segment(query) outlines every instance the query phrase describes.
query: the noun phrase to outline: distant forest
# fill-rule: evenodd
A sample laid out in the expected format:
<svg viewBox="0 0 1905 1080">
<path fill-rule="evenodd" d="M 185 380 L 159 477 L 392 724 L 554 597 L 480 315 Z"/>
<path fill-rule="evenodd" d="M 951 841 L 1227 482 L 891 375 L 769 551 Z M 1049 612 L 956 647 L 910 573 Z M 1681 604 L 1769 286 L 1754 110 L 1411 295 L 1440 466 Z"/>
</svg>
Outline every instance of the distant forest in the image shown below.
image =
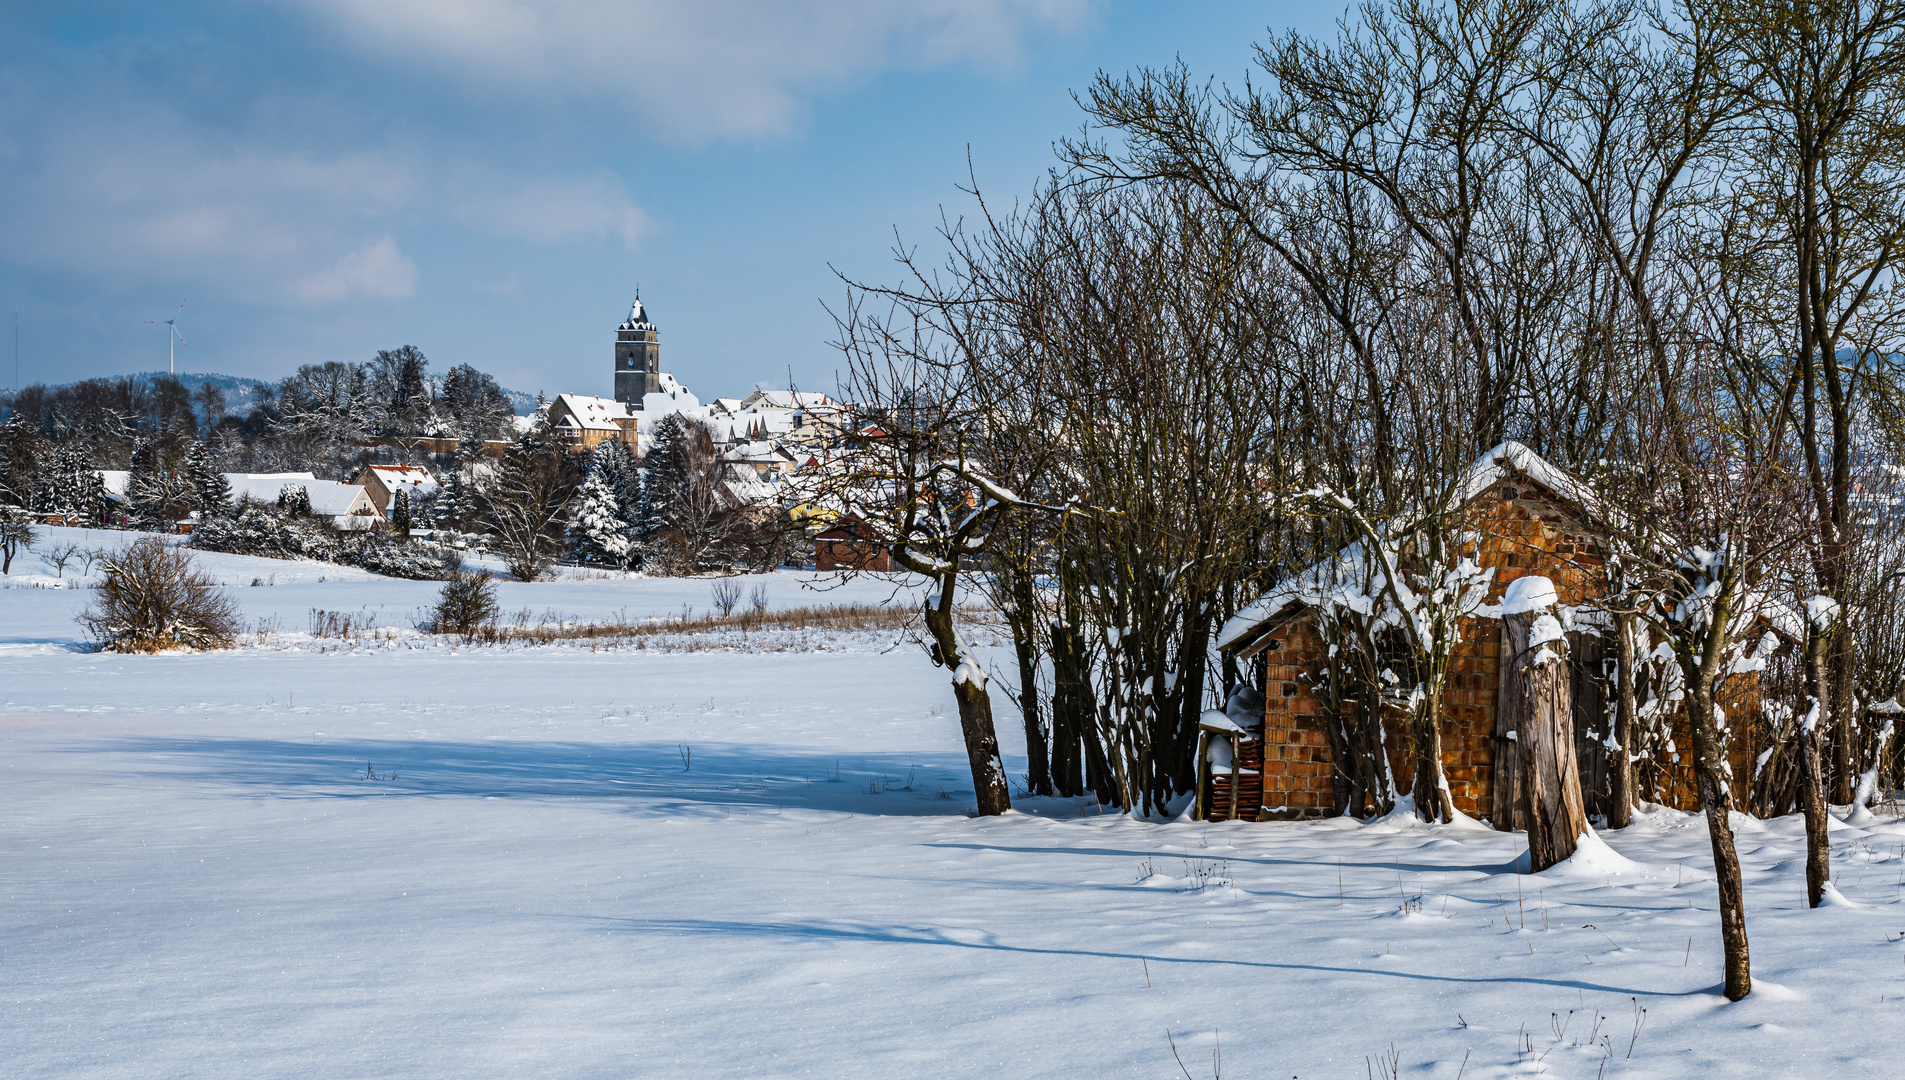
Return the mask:
<svg viewBox="0 0 1905 1080">
<path fill-rule="evenodd" d="M 167 456 L 180 455 L 194 442 L 205 442 L 222 470 L 247 472 L 312 471 L 322 478 L 342 479 L 363 461 L 378 455 L 365 445 L 375 440 L 403 441 L 428 437 L 455 439 L 474 455 L 484 440 L 509 438 L 511 417 L 531 398 L 501 388 L 491 376 L 464 364 L 432 376 L 424 353 L 412 346 L 379 351 L 366 363 L 331 362 L 303 366 L 276 384 L 218 375 L 175 376 L 163 373 L 88 379 L 61 386 L 33 385 L 0 397 L 0 418 L 57 445 L 83 449 L 98 468 L 128 469 L 136 441 L 153 440 Z"/>
</svg>

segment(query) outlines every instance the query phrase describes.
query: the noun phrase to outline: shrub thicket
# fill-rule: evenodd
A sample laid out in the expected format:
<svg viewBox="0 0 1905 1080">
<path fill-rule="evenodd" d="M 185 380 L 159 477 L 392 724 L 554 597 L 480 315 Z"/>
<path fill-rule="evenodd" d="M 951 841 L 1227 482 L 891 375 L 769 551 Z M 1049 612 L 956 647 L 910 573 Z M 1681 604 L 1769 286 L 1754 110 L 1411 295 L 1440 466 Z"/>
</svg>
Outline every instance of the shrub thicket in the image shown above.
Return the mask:
<svg viewBox="0 0 1905 1080">
<path fill-rule="evenodd" d="M 318 519 L 267 504 L 247 502 L 229 516 L 207 520 L 192 536 L 192 547 L 209 551 L 287 559 L 304 558 L 353 566 L 388 576 L 419 580 L 434 580 L 449 577 L 460 564 L 460 557 L 453 551 L 407 544 L 382 531 L 340 532 Z"/>
<path fill-rule="evenodd" d="M 239 631 L 239 607 L 210 576 L 195 568 L 189 554 L 155 537 L 146 537 L 103 557 L 104 576 L 92 606 L 77 618 L 107 651 L 154 652 L 182 648 L 209 649 L 231 647 Z"/>
<path fill-rule="evenodd" d="M 435 633 L 453 633 L 469 636 L 496 619 L 500 611 L 494 583 L 488 570 L 470 575 L 454 573 L 441 590 L 439 602 L 434 612 L 433 629 Z"/>
</svg>

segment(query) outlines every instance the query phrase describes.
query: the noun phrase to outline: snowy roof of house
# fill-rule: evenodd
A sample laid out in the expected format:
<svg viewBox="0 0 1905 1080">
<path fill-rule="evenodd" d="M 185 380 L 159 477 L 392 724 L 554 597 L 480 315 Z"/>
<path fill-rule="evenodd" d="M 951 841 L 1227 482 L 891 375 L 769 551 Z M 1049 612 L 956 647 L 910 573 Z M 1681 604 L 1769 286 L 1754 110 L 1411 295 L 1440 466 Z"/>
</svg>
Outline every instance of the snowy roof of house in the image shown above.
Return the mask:
<svg viewBox="0 0 1905 1080">
<path fill-rule="evenodd" d="M 760 504 L 770 502 L 774 499 L 779 489 L 774 485 L 758 477 L 750 470 L 741 470 L 738 475 L 731 475 L 722 483 L 734 505 L 740 506 Z"/>
<path fill-rule="evenodd" d="M 365 469 L 380 481 L 386 489 L 394 492 L 401 486 L 409 489 L 415 494 L 433 494 L 439 489 L 439 481 L 426 469 L 418 466 L 400 465 L 393 466 L 371 465 Z"/>
<path fill-rule="evenodd" d="M 731 414 L 741 412 L 741 399 L 726 397 L 718 397 L 711 402 L 709 408 L 719 414 Z"/>
<path fill-rule="evenodd" d="M 565 413 L 558 422 L 558 426 L 577 427 L 588 430 L 620 430 L 615 418 L 629 418 L 635 414 L 631 407 L 614 399 L 575 394 L 560 394 L 555 401 L 562 405 Z"/>
<path fill-rule="evenodd" d="M 364 487 L 324 481 L 319 481 L 306 487 L 311 499 L 311 507 L 313 515 L 340 517 L 364 512 L 369 513 L 376 511 Z"/>
<path fill-rule="evenodd" d="M 802 392 L 787 390 L 757 390 L 741 401 L 739 407 L 743 411 L 753 411 L 767 409 L 782 409 L 786 410 L 828 408 L 834 407 L 834 403 L 822 392 Z"/>
<path fill-rule="evenodd" d="M 1251 637 L 1257 630 L 1321 601 L 1325 590 L 1335 591 L 1336 583 L 1350 579 L 1365 557 L 1364 544 L 1359 541 L 1293 575 L 1231 616 L 1217 636 L 1216 647 L 1227 650 Z M 1512 472 L 1526 477 L 1586 511 L 1600 511 L 1601 502 L 1590 489 L 1522 444 L 1510 440 L 1490 450 L 1466 469 L 1453 489 L 1455 506 L 1467 505 Z M 1413 513 L 1404 513 L 1405 518 L 1417 516 Z"/>
<path fill-rule="evenodd" d="M 234 502 L 248 497 L 255 502 L 275 502 L 286 485 L 303 487 L 310 496 L 313 514 L 323 516 L 343 516 L 374 508 L 363 486 L 316 479 L 310 472 L 298 473 L 273 473 L 261 474 L 229 473 L 223 474 L 231 486 Z"/>
<path fill-rule="evenodd" d="M 98 470 L 105 493 L 110 496 L 114 496 L 123 498 L 126 493 L 129 482 L 130 473 L 126 470 Z"/>
<path fill-rule="evenodd" d="M 739 463 L 756 464 L 785 464 L 794 461 L 793 455 L 769 441 L 758 440 L 749 442 L 740 443 L 722 455 L 723 460 Z"/>
</svg>

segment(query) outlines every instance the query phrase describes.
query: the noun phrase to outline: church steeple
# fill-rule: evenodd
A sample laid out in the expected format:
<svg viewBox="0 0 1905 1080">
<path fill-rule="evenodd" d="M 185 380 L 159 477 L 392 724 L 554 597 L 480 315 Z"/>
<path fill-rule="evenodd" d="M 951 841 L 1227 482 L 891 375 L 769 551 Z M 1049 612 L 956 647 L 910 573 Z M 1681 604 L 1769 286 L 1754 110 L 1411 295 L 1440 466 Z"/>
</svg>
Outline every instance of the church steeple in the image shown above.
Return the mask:
<svg viewBox="0 0 1905 1080">
<path fill-rule="evenodd" d="M 656 328 L 650 320 L 640 299 L 638 289 L 634 300 L 632 304 L 630 316 L 618 329 L 623 330 L 641 330 L 654 331 Z"/>
<path fill-rule="evenodd" d="M 637 291 L 628 319 L 618 326 L 615 347 L 615 399 L 633 410 L 642 409 L 645 394 L 660 392 L 660 376 L 658 331 L 645 310 Z"/>
</svg>

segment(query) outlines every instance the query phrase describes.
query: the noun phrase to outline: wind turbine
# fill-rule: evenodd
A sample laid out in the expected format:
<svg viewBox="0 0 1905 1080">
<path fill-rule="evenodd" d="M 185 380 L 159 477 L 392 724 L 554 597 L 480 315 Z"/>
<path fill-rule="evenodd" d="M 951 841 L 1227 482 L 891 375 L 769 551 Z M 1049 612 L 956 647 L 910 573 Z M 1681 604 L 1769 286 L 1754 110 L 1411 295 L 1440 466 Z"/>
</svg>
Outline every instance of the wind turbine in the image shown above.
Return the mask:
<svg viewBox="0 0 1905 1080">
<path fill-rule="evenodd" d="M 168 373 L 176 376 L 175 354 L 177 345 L 187 344 L 177 326 L 178 320 L 187 301 L 183 300 L 173 318 L 166 320 L 147 320 L 146 324 L 153 325 L 164 324 L 170 328 L 168 335 Z"/>
</svg>

